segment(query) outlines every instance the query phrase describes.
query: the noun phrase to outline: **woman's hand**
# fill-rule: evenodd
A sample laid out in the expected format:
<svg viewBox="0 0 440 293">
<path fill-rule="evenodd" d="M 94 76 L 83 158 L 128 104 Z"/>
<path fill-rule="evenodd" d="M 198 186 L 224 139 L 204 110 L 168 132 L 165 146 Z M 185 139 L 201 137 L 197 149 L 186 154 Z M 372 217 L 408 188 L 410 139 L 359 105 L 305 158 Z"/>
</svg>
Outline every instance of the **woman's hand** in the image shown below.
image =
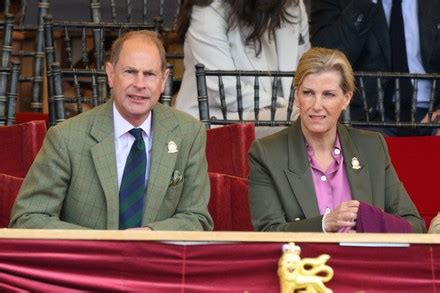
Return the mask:
<svg viewBox="0 0 440 293">
<path fill-rule="evenodd" d="M 360 202 L 356 200 L 352 200 L 348 201 L 343 201 L 340 205 L 330 212 L 325 216 L 324 225 L 325 232 L 336 232 L 341 229 L 346 228 L 352 229 L 351 228 L 355 227 Z"/>
</svg>

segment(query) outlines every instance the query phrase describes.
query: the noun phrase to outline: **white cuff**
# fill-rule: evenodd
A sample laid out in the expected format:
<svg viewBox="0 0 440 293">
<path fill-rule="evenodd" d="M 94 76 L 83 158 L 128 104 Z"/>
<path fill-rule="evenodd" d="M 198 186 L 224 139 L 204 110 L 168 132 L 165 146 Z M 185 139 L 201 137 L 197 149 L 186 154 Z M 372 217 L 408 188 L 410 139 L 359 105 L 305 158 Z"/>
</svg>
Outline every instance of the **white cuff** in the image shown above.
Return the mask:
<svg viewBox="0 0 440 293">
<path fill-rule="evenodd" d="M 322 224 L 321 222 L 322 226 L 321 224 L 322 228 L 322 230 L 324 233 L 328 233 L 325 231 L 325 219 L 327 215 L 330 211 L 326 211 L 323 216 L 322 219 Z"/>
</svg>

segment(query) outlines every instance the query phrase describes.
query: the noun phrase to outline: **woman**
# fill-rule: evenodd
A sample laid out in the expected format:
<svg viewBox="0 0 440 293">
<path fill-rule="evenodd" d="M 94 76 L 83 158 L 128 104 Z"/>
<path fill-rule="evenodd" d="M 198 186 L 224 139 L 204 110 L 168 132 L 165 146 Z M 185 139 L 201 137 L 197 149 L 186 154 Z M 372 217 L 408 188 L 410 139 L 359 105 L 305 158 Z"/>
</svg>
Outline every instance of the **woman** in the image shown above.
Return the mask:
<svg viewBox="0 0 440 293">
<path fill-rule="evenodd" d="M 439 234 L 440 232 L 440 213 L 435 217 L 433 218 L 430 224 L 428 233 L 435 233 Z"/>
<path fill-rule="evenodd" d="M 176 102 L 176 107 L 199 118 L 195 69 L 195 64 L 202 63 L 209 70 L 269 70 L 294 71 L 301 55 L 310 47 L 307 15 L 302 0 L 186 0 L 182 6 L 177 22 L 177 32 L 180 38 L 184 39 L 184 60 L 185 70 L 181 86 Z M 254 119 L 253 112 L 254 98 L 253 78 L 247 77 L 242 77 L 242 91 L 244 111 L 250 113 L 243 116 L 249 119 Z M 218 90 L 218 82 L 216 77 L 208 77 L 207 82 L 210 110 L 210 115 L 222 119 Z M 277 106 L 283 109 L 277 109 L 277 115 L 285 120 L 288 99 L 292 78 L 281 78 L 281 89 L 277 93 L 278 98 Z M 232 113 L 237 112 L 236 98 L 236 82 L 234 77 L 223 78 L 228 112 Z M 272 86 L 272 81 L 263 77 L 260 81 L 260 109 L 271 106 Z M 270 110 L 264 109 L 260 114 L 261 120 L 265 117 L 270 117 Z M 238 115 L 228 116 L 228 119 L 237 119 Z"/>
<path fill-rule="evenodd" d="M 255 141 L 251 147 L 249 154 L 250 171 L 249 180 L 249 193 L 253 225 L 257 231 L 304 231 L 345 232 L 359 230 L 360 207 L 373 207 L 378 215 L 386 220 L 395 221 L 402 227 L 407 225 L 412 232 L 425 232 L 425 226 L 423 221 L 400 181 L 390 161 L 386 144 L 382 136 L 377 133 L 359 130 L 344 126 L 338 123 L 341 112 L 348 107 L 355 88 L 352 68 L 346 57 L 339 51 L 320 48 L 312 48 L 302 56 L 297 69 L 294 82 L 296 101 L 300 111 L 300 117 L 293 125 L 271 136 Z"/>
</svg>

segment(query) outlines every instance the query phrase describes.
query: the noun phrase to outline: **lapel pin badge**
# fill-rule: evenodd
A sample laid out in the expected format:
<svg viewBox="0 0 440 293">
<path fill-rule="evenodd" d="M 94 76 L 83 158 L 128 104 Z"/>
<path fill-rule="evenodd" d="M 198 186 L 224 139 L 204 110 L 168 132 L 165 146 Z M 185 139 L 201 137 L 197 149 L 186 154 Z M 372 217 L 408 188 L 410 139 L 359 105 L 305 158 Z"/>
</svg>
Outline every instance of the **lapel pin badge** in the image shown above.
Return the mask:
<svg viewBox="0 0 440 293">
<path fill-rule="evenodd" d="M 353 157 L 351 161 L 352 167 L 353 169 L 357 170 L 361 168 L 359 161 L 356 157 Z"/>
<path fill-rule="evenodd" d="M 173 154 L 173 153 L 177 153 L 178 152 L 177 145 L 174 141 L 170 141 L 169 143 L 168 141 L 168 153 Z"/>
</svg>

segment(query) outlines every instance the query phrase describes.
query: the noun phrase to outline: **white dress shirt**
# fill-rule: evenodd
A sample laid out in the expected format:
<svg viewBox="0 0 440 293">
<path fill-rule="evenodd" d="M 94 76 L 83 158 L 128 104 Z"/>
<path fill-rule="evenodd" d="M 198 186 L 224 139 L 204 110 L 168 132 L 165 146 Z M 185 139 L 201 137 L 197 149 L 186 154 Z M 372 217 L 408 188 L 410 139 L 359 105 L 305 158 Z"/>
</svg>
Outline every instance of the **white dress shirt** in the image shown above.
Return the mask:
<svg viewBox="0 0 440 293">
<path fill-rule="evenodd" d="M 420 40 L 418 16 L 418 1 L 414 0 L 402 0 L 402 14 L 404 23 L 407 57 L 409 72 L 412 73 L 426 73 L 422 63 L 421 55 Z M 427 80 L 418 80 L 418 84 L 417 107 L 427 108 L 428 106 L 431 86 L 431 81 Z M 382 5 L 384 10 L 388 25 L 390 24 L 390 20 L 392 4 L 392 0 L 382 0 Z M 373 0 L 376 4 L 378 0 Z"/>
<path fill-rule="evenodd" d="M 149 170 L 150 170 L 152 138 L 153 135 L 151 126 L 151 122 L 152 112 L 148 117 L 139 127 L 135 127 L 122 117 L 113 103 L 113 115 L 114 131 L 115 147 L 117 168 L 118 190 L 120 187 L 121 183 L 126 161 L 133 143 L 134 143 L 135 139 L 129 132 L 132 128 L 141 128 L 143 131 L 142 135 L 145 143 L 145 147 L 147 159 L 146 184 L 148 183 Z"/>
</svg>

